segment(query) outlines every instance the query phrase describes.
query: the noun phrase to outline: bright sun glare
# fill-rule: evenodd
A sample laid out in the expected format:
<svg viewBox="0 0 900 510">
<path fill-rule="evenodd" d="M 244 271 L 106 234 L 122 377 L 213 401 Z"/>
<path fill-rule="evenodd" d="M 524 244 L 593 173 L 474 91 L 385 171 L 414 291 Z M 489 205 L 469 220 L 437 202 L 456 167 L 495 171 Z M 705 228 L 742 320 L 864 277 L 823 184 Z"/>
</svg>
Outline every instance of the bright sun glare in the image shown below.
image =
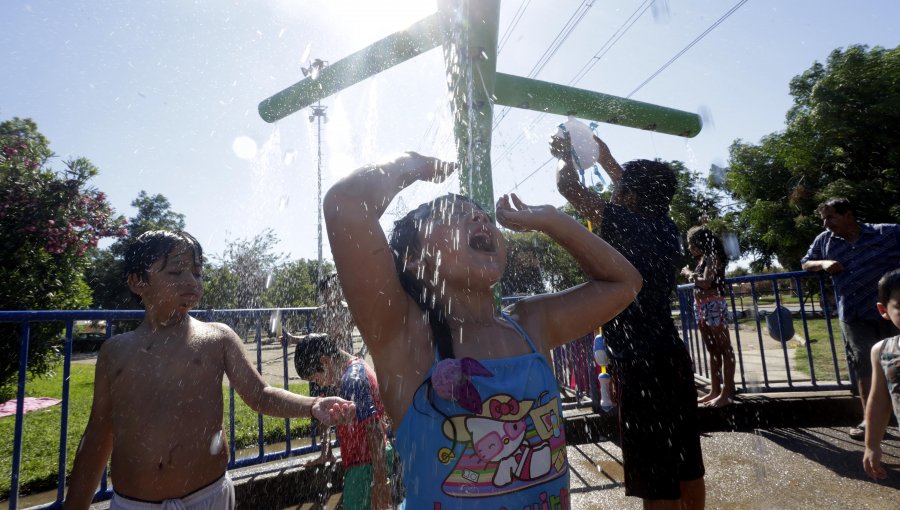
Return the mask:
<svg viewBox="0 0 900 510">
<path fill-rule="evenodd" d="M 328 17 L 344 31 L 349 40 L 356 44 L 367 44 L 408 26 L 436 11 L 436 2 L 425 0 L 389 0 L 375 1 L 340 0 L 327 2 L 328 8 L 334 15 Z"/>
</svg>

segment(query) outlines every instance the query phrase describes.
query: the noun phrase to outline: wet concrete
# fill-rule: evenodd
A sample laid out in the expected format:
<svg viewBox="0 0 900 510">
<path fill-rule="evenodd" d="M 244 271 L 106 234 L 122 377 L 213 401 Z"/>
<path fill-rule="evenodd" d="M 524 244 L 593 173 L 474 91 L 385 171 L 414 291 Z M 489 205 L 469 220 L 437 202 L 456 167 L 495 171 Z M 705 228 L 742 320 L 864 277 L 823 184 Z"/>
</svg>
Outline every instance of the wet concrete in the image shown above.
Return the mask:
<svg viewBox="0 0 900 510">
<path fill-rule="evenodd" d="M 894 434 L 883 443 L 884 457 L 890 473 L 887 480 L 877 483 L 870 481 L 862 470 L 862 444 L 848 439 L 843 428 L 780 428 L 753 432 L 717 432 L 704 435 L 702 439 L 706 469 L 707 509 L 743 509 L 900 509 L 900 439 Z M 599 442 L 569 447 L 569 459 L 572 472 L 572 509 L 642 509 L 640 499 L 625 496 L 622 477 L 621 450 L 613 442 Z"/>
<path fill-rule="evenodd" d="M 883 444 L 885 464 L 889 471 L 888 479 L 880 482 L 869 481 L 862 469 L 863 443 L 849 439 L 845 430 L 858 420 L 859 404 L 847 391 L 807 394 L 741 395 L 737 404 L 722 410 L 702 410 L 700 417 L 704 434 L 702 438 L 707 475 L 707 508 L 728 510 L 809 509 L 900 509 L 900 435 L 893 425 Z M 624 495 L 621 449 L 608 437 L 615 437 L 615 419 L 611 416 L 599 416 L 583 409 L 566 412 L 573 509 L 639 509 L 641 501 Z M 342 485 L 342 468 L 338 465 L 311 469 L 302 465 L 315 457 L 307 456 L 231 471 L 240 509 L 338 509 Z M 108 504 L 97 504 L 94 509 L 108 508 Z"/>
</svg>

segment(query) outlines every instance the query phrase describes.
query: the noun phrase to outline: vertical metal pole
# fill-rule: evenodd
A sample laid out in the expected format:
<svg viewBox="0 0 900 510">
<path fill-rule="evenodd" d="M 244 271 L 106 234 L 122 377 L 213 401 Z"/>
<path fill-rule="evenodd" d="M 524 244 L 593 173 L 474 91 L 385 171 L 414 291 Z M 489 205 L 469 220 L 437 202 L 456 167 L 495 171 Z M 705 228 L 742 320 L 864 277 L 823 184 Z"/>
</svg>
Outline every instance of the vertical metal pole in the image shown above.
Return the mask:
<svg viewBox="0 0 900 510">
<path fill-rule="evenodd" d="M 316 110 L 317 118 L 317 164 L 318 186 L 317 212 L 318 246 L 317 273 L 317 287 L 323 276 L 322 266 L 323 262 L 323 249 L 322 226 L 322 154 L 321 148 L 322 136 L 322 116 L 324 112 L 321 102 L 318 102 Z"/>
<path fill-rule="evenodd" d="M 74 319 L 67 319 L 64 346 L 64 359 L 60 427 L 59 441 L 60 447 L 58 464 L 57 497 L 56 503 L 62 503 L 65 493 L 65 480 L 67 460 L 67 450 L 68 414 L 69 410 L 71 362 L 73 345 Z"/>
<path fill-rule="evenodd" d="M 20 336 L 19 365 L 17 385 L 17 395 L 14 431 L 14 443 L 12 455 L 12 471 L 9 502 L 9 510 L 17 509 L 20 474 L 24 413 L 24 403 L 30 333 L 30 323 L 26 320 L 22 320 L 20 328 Z"/>
<path fill-rule="evenodd" d="M 439 8 L 444 26 L 444 53 L 447 70 L 448 84 L 452 98 L 451 106 L 453 110 L 458 158 L 460 166 L 460 190 L 462 194 L 468 196 L 493 216 L 494 200 L 492 184 L 490 152 L 493 116 L 493 99 L 496 74 L 497 40 L 500 5 L 500 0 L 439 0 Z"/>
</svg>

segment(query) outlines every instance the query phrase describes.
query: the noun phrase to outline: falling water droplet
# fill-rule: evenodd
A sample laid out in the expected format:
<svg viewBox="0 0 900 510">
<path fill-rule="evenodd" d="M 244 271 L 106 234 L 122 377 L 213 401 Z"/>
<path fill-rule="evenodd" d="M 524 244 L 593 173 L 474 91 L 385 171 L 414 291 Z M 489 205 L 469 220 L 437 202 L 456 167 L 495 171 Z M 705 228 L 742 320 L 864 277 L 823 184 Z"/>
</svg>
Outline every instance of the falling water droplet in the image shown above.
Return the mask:
<svg viewBox="0 0 900 510">
<path fill-rule="evenodd" d="M 706 105 L 702 105 L 698 108 L 697 112 L 701 119 L 704 129 L 713 128 L 715 125 L 714 119 L 710 108 Z"/>
</svg>

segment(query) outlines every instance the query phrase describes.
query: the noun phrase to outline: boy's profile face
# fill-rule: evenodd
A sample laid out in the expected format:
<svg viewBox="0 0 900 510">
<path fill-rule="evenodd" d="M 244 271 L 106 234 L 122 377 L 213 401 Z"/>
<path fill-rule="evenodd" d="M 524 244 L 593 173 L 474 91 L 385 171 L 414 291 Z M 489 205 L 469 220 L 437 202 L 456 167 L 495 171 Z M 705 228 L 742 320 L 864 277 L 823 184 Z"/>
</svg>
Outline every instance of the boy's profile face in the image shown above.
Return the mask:
<svg viewBox="0 0 900 510">
<path fill-rule="evenodd" d="M 340 382 L 341 372 L 341 368 L 329 356 L 322 356 L 320 359 L 322 366 L 322 370 L 314 372 L 305 378 L 307 381 L 312 382 L 320 386 L 335 386 Z"/>
<path fill-rule="evenodd" d="M 879 312 L 882 316 L 884 318 L 891 321 L 896 327 L 900 328 L 900 290 L 895 290 L 891 295 L 891 296 L 887 303 L 877 303 L 877 307 Z"/>
<path fill-rule="evenodd" d="M 133 292 L 139 295 L 146 308 L 170 308 L 174 312 L 180 312 L 185 313 L 199 304 L 202 294 L 201 266 L 195 259 L 194 251 L 188 246 L 180 245 L 171 250 L 167 257 L 161 257 L 152 263 L 147 272 L 146 282 L 134 274 L 129 276 L 128 283 Z"/>
</svg>

